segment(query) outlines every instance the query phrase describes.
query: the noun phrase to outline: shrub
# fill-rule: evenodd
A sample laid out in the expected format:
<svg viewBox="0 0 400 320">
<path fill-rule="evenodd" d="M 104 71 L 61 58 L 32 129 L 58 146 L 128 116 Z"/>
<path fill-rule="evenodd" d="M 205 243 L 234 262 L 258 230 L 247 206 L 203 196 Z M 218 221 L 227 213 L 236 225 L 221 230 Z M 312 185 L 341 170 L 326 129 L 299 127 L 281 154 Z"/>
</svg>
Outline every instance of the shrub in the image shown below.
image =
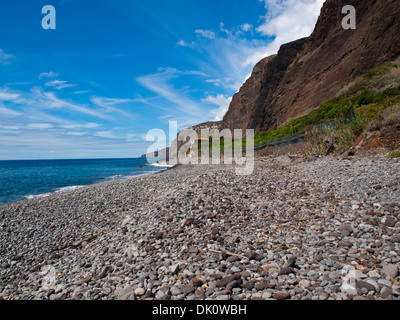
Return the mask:
<svg viewBox="0 0 400 320">
<path fill-rule="evenodd" d="M 364 116 L 356 115 L 352 120 L 347 123 L 338 122 L 335 126 L 320 128 L 314 128 L 306 133 L 306 155 L 312 154 L 325 155 L 335 152 L 344 152 L 352 147 L 356 138 L 361 134 L 369 122 L 370 120 Z"/>
<path fill-rule="evenodd" d="M 390 106 L 383 110 L 366 126 L 366 130 L 371 131 L 375 131 L 379 130 L 383 127 L 387 126 L 391 126 L 400 124 L 400 104 Z"/>
<path fill-rule="evenodd" d="M 392 153 L 388 156 L 391 158 L 400 158 L 400 151 L 397 151 Z"/>
<path fill-rule="evenodd" d="M 370 121 L 370 118 L 366 116 L 362 115 L 356 115 L 348 124 L 348 125 L 352 132 L 355 137 L 358 137 L 364 130 Z"/>
<path fill-rule="evenodd" d="M 367 71 L 363 76 L 365 79 L 371 78 L 385 74 L 390 70 L 393 68 L 397 68 L 397 65 L 391 62 L 387 62 L 389 63 L 385 63 L 377 67 Z"/>
<path fill-rule="evenodd" d="M 307 156 L 311 154 L 323 155 L 327 155 L 334 152 L 342 152 L 352 147 L 354 140 L 354 134 L 350 126 L 344 124 L 340 124 L 334 127 L 326 128 L 315 128 L 307 132 L 306 136 L 306 140 L 305 155 Z"/>
<path fill-rule="evenodd" d="M 342 124 L 332 129 L 333 133 L 336 137 L 334 144 L 334 150 L 340 152 L 346 151 L 352 147 L 356 136 L 353 130 L 351 125 L 344 125 Z"/>
<path fill-rule="evenodd" d="M 314 128 L 312 129 L 306 133 L 306 139 L 305 156 L 307 157 L 312 154 L 322 155 L 326 155 L 330 144 L 331 144 L 332 138 L 329 134 L 331 132 L 327 131 L 329 130 L 323 129 Z"/>
</svg>

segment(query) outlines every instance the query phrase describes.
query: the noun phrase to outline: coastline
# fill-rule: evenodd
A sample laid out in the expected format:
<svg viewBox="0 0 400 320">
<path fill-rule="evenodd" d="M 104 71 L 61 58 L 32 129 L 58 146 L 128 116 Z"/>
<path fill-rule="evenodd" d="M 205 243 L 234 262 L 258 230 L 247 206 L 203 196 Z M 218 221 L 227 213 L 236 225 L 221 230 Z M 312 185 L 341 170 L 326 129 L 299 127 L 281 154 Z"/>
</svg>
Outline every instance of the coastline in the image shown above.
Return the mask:
<svg viewBox="0 0 400 320">
<path fill-rule="evenodd" d="M 138 178 L 136 177 L 156 174 L 165 171 L 171 167 L 168 165 L 162 165 L 157 162 L 149 163 L 139 166 L 140 169 L 146 166 L 153 168 L 146 171 L 133 171 L 129 173 L 122 173 L 118 174 L 104 175 L 104 177 L 100 177 L 95 181 L 83 183 L 76 179 L 76 184 L 67 184 L 59 183 L 59 187 L 48 187 L 47 190 L 45 189 L 38 192 L 29 191 L 25 190 L 25 193 L 17 194 L 10 194 L 8 199 L 4 197 L 0 201 L 0 207 L 12 203 L 27 200 L 31 200 L 39 198 L 43 198 L 51 196 L 56 194 L 60 194 L 65 193 L 88 186 L 91 186 L 111 181 L 124 180 Z M 103 160 L 110 160 L 108 159 L 100 159 Z M 62 161 L 69 161 L 67 160 L 59 160 Z M 60 180 L 62 181 L 62 177 Z"/>
<path fill-rule="evenodd" d="M 396 159 L 373 157 L 346 160 L 327 157 L 308 162 L 282 157 L 267 157 L 256 161 L 254 174 L 250 176 L 235 176 L 235 165 L 177 166 L 156 174 L 86 186 L 75 191 L 0 206 L 0 299 L 94 300 L 109 299 L 203 300 L 314 299 L 398 299 L 400 290 L 398 283 L 400 244 L 399 234 L 400 162 Z M 362 272 L 356 274 L 354 287 L 343 287 L 344 271 L 354 270 Z M 48 287 L 43 279 L 50 280 Z"/>
</svg>

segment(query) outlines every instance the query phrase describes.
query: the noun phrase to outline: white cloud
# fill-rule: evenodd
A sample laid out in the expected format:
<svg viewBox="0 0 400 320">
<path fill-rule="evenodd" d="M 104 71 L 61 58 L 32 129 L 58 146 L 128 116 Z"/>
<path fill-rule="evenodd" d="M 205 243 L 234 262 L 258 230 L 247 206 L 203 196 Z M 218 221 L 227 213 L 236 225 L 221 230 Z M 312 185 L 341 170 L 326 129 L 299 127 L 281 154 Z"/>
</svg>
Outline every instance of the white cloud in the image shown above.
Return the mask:
<svg viewBox="0 0 400 320">
<path fill-rule="evenodd" d="M 189 43 L 185 42 L 187 41 L 181 40 L 177 42 L 176 45 L 176 46 L 185 47 L 192 47 L 194 46 L 194 42 Z"/>
<path fill-rule="evenodd" d="M 65 133 L 68 135 L 75 136 L 84 136 L 88 134 L 89 133 L 78 131 L 70 131 Z"/>
<path fill-rule="evenodd" d="M 181 71 L 171 68 L 164 68 L 160 72 L 140 77 L 136 79 L 142 86 L 155 93 L 160 97 L 168 101 L 179 116 L 185 115 L 196 116 L 200 118 L 204 115 L 204 110 L 200 104 L 190 97 L 181 89 L 177 89 L 171 84 L 171 80 L 183 75 L 198 75 L 203 76 L 204 72 L 192 71 Z"/>
<path fill-rule="evenodd" d="M 18 116 L 22 114 L 18 112 L 5 107 L 0 105 L 0 114 L 4 116 Z"/>
<path fill-rule="evenodd" d="M 273 36 L 274 40 L 268 45 L 258 50 L 253 54 L 248 56 L 244 61 L 244 65 L 254 65 L 263 58 L 277 53 L 281 45 L 310 35 L 314 29 L 315 25 L 320 13 L 321 8 L 325 0 L 260 0 L 260 2 L 265 2 L 267 13 L 262 24 L 256 28 L 257 32 L 267 36 Z"/>
<path fill-rule="evenodd" d="M 20 99 L 20 94 L 14 93 L 9 93 L 7 90 L 3 89 L 4 90 L 0 90 L 0 101 L 7 101 L 14 102 Z"/>
<path fill-rule="evenodd" d="M 45 86 L 50 87 L 51 87 L 57 90 L 61 90 L 65 88 L 78 86 L 75 84 L 71 84 L 67 82 L 69 81 L 54 80 L 46 83 L 45 82 Z"/>
<path fill-rule="evenodd" d="M 304 37 L 309 36 L 313 30 L 323 4 L 325 0 L 288 0 L 284 1 L 274 0 L 264 0 L 268 12 L 264 23 L 257 28 L 257 31 L 265 35 L 275 36 L 281 40 L 279 41 L 292 41 Z"/>
<path fill-rule="evenodd" d="M 16 57 L 14 55 L 5 53 L 0 47 L 0 64 L 5 65 L 12 63 L 10 61 Z"/>
<path fill-rule="evenodd" d="M 0 129 L 9 130 L 18 130 L 21 128 L 18 126 L 14 126 L 4 125 L 0 125 Z"/>
<path fill-rule="evenodd" d="M 232 99 L 224 95 L 220 94 L 219 94 L 215 96 L 208 96 L 204 99 L 202 99 L 202 102 L 204 102 L 219 105 L 225 105 L 230 103 L 231 100 Z"/>
<path fill-rule="evenodd" d="M 198 68 L 210 76 L 210 81 L 219 79 L 219 81 L 212 82 L 216 85 L 230 90 L 236 92 L 240 89 L 244 79 L 254 66 L 255 64 L 246 63 L 247 58 L 252 56 L 261 51 L 263 52 L 266 47 L 265 42 L 257 39 L 248 39 L 233 33 L 231 33 L 227 36 L 219 36 L 210 42 L 200 42 L 198 45 L 203 54 L 203 59 L 197 60 Z M 224 79 L 231 79 L 228 81 Z"/>
<path fill-rule="evenodd" d="M 294 2 L 290 0 L 259 0 L 259 2 L 264 2 L 267 12 L 266 16 L 269 17 L 273 17 L 281 14 L 285 9 L 285 7 L 287 7 L 289 3 L 290 2 Z M 301 1 L 303 0 L 299 0 Z"/>
<path fill-rule="evenodd" d="M 141 133 L 137 134 L 136 133 L 132 134 L 127 134 L 126 139 L 126 141 L 130 142 L 141 141 L 146 141 L 146 134 Z"/>
<path fill-rule="evenodd" d="M 206 81 L 207 83 L 211 83 L 217 86 L 220 86 L 221 84 L 221 79 L 207 79 Z"/>
<path fill-rule="evenodd" d="M 21 132 L 6 135 L 1 137 L 0 152 L 1 158 L 7 158 L 11 153 L 11 149 L 25 158 L 42 158 L 49 153 L 49 150 L 53 150 L 62 157 L 70 158 L 74 153 L 83 152 L 93 153 L 93 156 L 110 155 L 117 157 L 121 155 L 126 154 L 126 150 L 130 149 L 135 146 L 127 143 L 124 139 L 114 140 L 111 144 L 109 140 L 105 140 L 102 135 L 107 136 L 106 132 L 97 136 L 93 135 L 75 135 L 62 134 L 48 130 L 26 130 Z M 27 150 L 31 151 L 27 154 Z"/>
<path fill-rule="evenodd" d="M 80 113 L 88 115 L 107 120 L 110 120 L 110 117 L 106 115 L 102 112 L 98 110 L 95 110 L 86 106 L 80 105 L 75 103 L 60 99 L 52 92 L 44 92 L 41 88 L 35 87 L 31 91 L 31 97 L 33 100 L 32 102 L 41 107 L 53 109 L 63 109 Z"/>
<path fill-rule="evenodd" d="M 135 101 L 132 99 L 119 99 L 113 98 L 97 97 L 95 96 L 91 98 L 91 102 L 98 106 L 102 107 L 106 113 L 119 113 L 126 117 L 127 118 L 133 119 L 136 117 L 130 113 L 119 108 L 115 107 L 117 105 L 131 103 Z"/>
<path fill-rule="evenodd" d="M 230 78 L 225 78 L 223 79 L 208 79 L 207 78 L 206 83 L 210 83 L 217 87 L 222 88 L 228 89 L 230 90 L 234 90 L 235 92 L 239 90 L 242 84 L 242 82 L 240 81 L 236 81 L 235 83 L 234 79 Z"/>
<path fill-rule="evenodd" d="M 202 103 L 207 103 L 219 106 L 220 107 L 216 109 L 210 110 L 210 112 L 214 117 L 214 121 L 218 121 L 222 120 L 225 114 L 228 110 L 230 104 L 232 100 L 232 97 L 229 97 L 222 94 L 218 94 L 215 96 L 208 96 L 204 99 L 202 99 Z"/>
<path fill-rule="evenodd" d="M 94 135 L 98 137 L 109 139 L 119 139 L 119 137 L 115 135 L 113 131 L 111 130 L 106 130 L 108 131 L 104 131 L 96 132 Z"/>
<path fill-rule="evenodd" d="M 195 33 L 207 39 L 215 39 L 216 35 L 214 31 L 210 30 L 197 29 L 199 30 L 195 30 Z"/>
<path fill-rule="evenodd" d="M 53 125 L 48 123 L 32 123 L 27 126 L 27 127 L 31 129 L 49 129 L 53 128 Z"/>
<path fill-rule="evenodd" d="M 240 27 L 242 31 L 247 32 L 252 31 L 253 29 L 253 25 L 246 23 L 244 25 L 243 23 Z"/>
<path fill-rule="evenodd" d="M 89 93 L 91 91 L 87 90 L 82 90 L 78 91 L 76 91 L 73 93 L 77 95 Z"/>
<path fill-rule="evenodd" d="M 27 103 L 27 100 L 23 99 L 19 93 L 11 93 L 6 89 L 1 89 L 0 92 L 0 114 L 4 116 L 9 116 L 13 117 L 23 115 L 20 112 L 12 109 L 3 105 L 2 102 L 9 102 L 14 104 L 23 103 Z"/>
<path fill-rule="evenodd" d="M 46 72 L 42 73 L 39 75 L 39 79 L 47 78 L 51 78 L 58 77 L 58 74 L 54 72 L 50 71 L 52 72 Z"/>
<path fill-rule="evenodd" d="M 77 124 L 63 125 L 60 127 L 67 129 L 91 129 L 96 128 L 101 126 L 100 124 L 94 123 L 84 123 L 80 124 Z"/>
<path fill-rule="evenodd" d="M 107 109 L 110 109 L 107 111 L 114 111 L 112 110 L 114 109 L 109 107 L 115 105 L 120 104 L 129 103 L 133 101 L 132 99 L 121 99 L 113 98 L 97 97 L 95 96 L 91 98 L 91 101 L 96 104 Z"/>
</svg>

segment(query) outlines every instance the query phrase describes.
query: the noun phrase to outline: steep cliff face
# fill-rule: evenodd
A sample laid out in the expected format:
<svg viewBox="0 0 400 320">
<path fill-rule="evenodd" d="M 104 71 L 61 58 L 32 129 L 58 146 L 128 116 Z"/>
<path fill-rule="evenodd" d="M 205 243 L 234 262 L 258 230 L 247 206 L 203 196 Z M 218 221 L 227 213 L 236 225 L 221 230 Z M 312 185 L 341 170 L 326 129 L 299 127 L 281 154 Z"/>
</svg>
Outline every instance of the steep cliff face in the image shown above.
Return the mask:
<svg viewBox="0 0 400 320">
<path fill-rule="evenodd" d="M 250 128 L 259 131 L 266 131 L 274 126 L 279 126 L 318 107 L 325 101 L 337 95 L 343 87 L 368 70 L 388 61 L 396 59 L 400 54 L 400 8 L 398 0 L 327 0 L 322 9 L 314 31 L 311 36 L 282 46 L 277 55 L 262 60 L 255 67 L 252 75 L 233 98 L 229 109 L 223 120 L 222 127 L 232 129 L 240 129 Z M 351 5 L 356 8 L 357 18 L 357 30 L 346 30 L 342 28 L 342 8 L 346 5 Z"/>
</svg>

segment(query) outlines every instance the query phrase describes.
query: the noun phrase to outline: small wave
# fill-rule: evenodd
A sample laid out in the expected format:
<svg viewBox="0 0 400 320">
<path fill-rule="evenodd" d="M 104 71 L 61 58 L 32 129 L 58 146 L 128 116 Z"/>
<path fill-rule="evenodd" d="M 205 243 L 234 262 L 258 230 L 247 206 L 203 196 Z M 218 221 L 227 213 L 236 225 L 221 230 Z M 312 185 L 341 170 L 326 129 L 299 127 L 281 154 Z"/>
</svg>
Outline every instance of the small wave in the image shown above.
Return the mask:
<svg viewBox="0 0 400 320">
<path fill-rule="evenodd" d="M 48 193 L 39 194 L 35 195 L 30 195 L 24 197 L 29 200 L 43 198 L 50 196 L 54 194 L 58 194 L 73 191 L 81 188 L 84 186 L 67 186 L 69 187 L 64 187 L 56 189 L 54 192 Z"/>
<path fill-rule="evenodd" d="M 56 190 L 55 193 L 62 193 L 76 190 L 81 188 L 84 186 L 70 186 L 66 187 L 63 187 Z"/>
<path fill-rule="evenodd" d="M 137 172 L 124 175 L 120 174 L 121 175 L 116 175 L 105 178 L 97 183 L 109 182 L 110 181 L 123 180 L 135 178 L 141 176 L 148 175 L 152 175 L 163 171 L 172 166 L 159 164 L 160 163 L 155 163 L 151 165 L 160 168 L 160 170 L 142 171 Z M 24 196 L 25 199 L 30 200 L 48 197 L 52 195 L 57 194 L 70 192 L 81 188 L 85 186 L 68 186 L 66 187 L 62 187 L 55 190 L 56 191 L 40 194 L 35 194 L 37 195 L 32 194 L 30 195 Z"/>
<path fill-rule="evenodd" d="M 134 174 L 132 175 L 128 175 L 124 176 L 122 180 L 131 179 L 141 176 L 146 175 L 152 174 L 152 172 L 143 172 L 141 173 Z"/>
<path fill-rule="evenodd" d="M 152 166 L 164 168 L 171 168 L 175 166 L 173 165 L 164 164 L 158 163 L 151 163 L 153 164 L 149 164 Z"/>
<path fill-rule="evenodd" d="M 108 181 L 119 180 L 125 177 L 123 176 L 125 175 L 120 175 L 122 174 L 118 175 L 111 176 L 107 178 L 105 178 L 105 181 Z"/>
<path fill-rule="evenodd" d="M 30 200 L 34 199 L 47 197 L 51 195 L 51 193 L 44 193 L 46 194 L 30 195 L 24 197 L 29 200 Z"/>
<path fill-rule="evenodd" d="M 158 172 L 156 171 L 139 171 L 137 172 L 131 173 L 123 175 L 116 175 L 108 177 L 106 177 L 98 183 L 107 182 L 119 180 L 123 180 L 130 179 L 140 176 L 146 175 L 150 175 Z"/>
</svg>

